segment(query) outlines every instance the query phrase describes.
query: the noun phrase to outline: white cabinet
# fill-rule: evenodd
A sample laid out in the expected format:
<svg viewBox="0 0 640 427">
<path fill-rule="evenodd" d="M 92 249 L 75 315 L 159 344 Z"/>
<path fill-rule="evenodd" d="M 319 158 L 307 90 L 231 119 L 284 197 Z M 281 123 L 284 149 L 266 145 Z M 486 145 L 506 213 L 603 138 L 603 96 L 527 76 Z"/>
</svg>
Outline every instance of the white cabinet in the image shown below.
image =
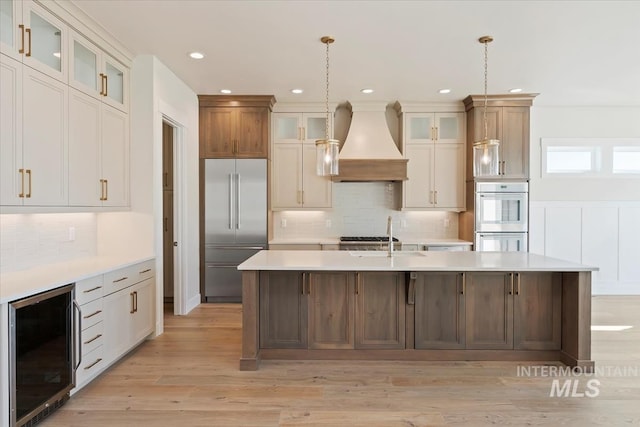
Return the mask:
<svg viewBox="0 0 640 427">
<path fill-rule="evenodd" d="M 68 86 L 52 78 L 1 54 L 0 63 L 2 70 L 2 102 L 0 140 L 2 156 L 2 169 L 0 173 L 2 182 L 0 201 L 1 205 L 18 206 L 57 206 L 66 205 L 68 201 L 67 174 L 68 137 L 67 132 L 68 108 Z"/>
<path fill-rule="evenodd" d="M 407 167 L 408 180 L 403 183 L 403 209 L 435 209 L 460 211 L 465 209 L 464 190 L 464 156 L 465 152 L 464 137 L 464 113 L 406 113 L 403 118 L 404 132 L 404 154 L 409 161 Z"/>
<path fill-rule="evenodd" d="M 69 50 L 70 54 L 69 69 L 69 85 L 126 113 L 128 109 L 128 95 L 129 75 L 128 68 L 123 65 L 108 54 L 80 35 L 71 30 L 69 40 Z"/>
<path fill-rule="evenodd" d="M 105 104 L 97 99 L 71 88 L 69 103 L 69 206 L 127 206 L 129 202 L 129 131 L 128 115 Z"/>
<path fill-rule="evenodd" d="M 0 65 L 1 69 L 0 150 L 0 206 L 17 207 L 29 206 L 44 207 L 50 212 L 62 207 L 129 207 L 129 120 L 128 113 L 129 71 L 127 67 L 91 42 L 75 32 L 62 21 L 37 3 L 29 0 L 21 1 L 0 0 Z"/>
<path fill-rule="evenodd" d="M 271 206 L 273 210 L 304 208 L 330 208 L 332 204 L 332 183 L 330 178 L 318 176 L 316 172 L 316 152 L 315 141 L 325 137 L 326 114 L 322 113 L 272 113 L 272 127 L 273 131 L 272 142 L 272 201 Z M 329 130 L 330 136 L 332 123 L 330 117 Z"/>
<path fill-rule="evenodd" d="M 154 331 L 154 288 L 155 282 L 152 261 L 105 274 L 105 295 L 103 304 L 104 308 L 105 338 L 105 358 L 108 364 L 116 360 L 138 344 Z"/>
<path fill-rule="evenodd" d="M 17 60 L 62 82 L 67 83 L 67 46 L 68 28 L 64 23 L 46 10 L 31 0 L 15 1 L 1 0 L 0 5 L 0 52 Z"/>
<path fill-rule="evenodd" d="M 76 372 L 76 389 L 80 388 L 97 376 L 106 366 L 103 353 L 104 343 L 103 276 L 101 275 L 76 282 L 75 299 L 79 307 L 79 330 L 75 333 L 79 333 L 80 355 L 79 367 Z"/>
</svg>

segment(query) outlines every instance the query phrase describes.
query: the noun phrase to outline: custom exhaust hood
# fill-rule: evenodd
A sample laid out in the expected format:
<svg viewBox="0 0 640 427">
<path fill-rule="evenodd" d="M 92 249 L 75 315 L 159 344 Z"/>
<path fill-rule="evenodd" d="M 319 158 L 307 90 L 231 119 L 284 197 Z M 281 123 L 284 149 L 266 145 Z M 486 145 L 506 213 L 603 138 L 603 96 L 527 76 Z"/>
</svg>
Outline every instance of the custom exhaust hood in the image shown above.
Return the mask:
<svg viewBox="0 0 640 427">
<path fill-rule="evenodd" d="M 386 120 L 386 103 L 381 103 L 351 103 L 352 118 L 347 136 L 339 154 L 339 175 L 331 177 L 333 181 L 401 181 L 407 179 L 407 161 L 399 151 L 390 133 Z"/>
</svg>

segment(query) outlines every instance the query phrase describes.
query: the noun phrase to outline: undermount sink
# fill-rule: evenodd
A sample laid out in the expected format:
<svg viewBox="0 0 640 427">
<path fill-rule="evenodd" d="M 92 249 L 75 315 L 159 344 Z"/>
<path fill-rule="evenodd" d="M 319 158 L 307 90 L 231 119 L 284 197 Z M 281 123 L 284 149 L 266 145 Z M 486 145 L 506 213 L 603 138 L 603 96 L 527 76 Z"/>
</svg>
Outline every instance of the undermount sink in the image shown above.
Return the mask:
<svg viewBox="0 0 640 427">
<path fill-rule="evenodd" d="M 388 251 L 349 251 L 349 255 L 356 257 L 388 257 Z M 392 257 L 416 257 L 425 256 L 427 255 L 421 252 L 411 251 L 394 251 Z"/>
</svg>

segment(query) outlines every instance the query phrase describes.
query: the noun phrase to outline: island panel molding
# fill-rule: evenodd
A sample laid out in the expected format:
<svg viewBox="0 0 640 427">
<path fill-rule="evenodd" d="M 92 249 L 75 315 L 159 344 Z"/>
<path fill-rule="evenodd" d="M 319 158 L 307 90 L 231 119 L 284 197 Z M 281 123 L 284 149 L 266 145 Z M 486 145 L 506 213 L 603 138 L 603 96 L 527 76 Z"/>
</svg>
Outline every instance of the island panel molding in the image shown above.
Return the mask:
<svg viewBox="0 0 640 427">
<path fill-rule="evenodd" d="M 375 360 L 444 360 L 556 361 L 590 370 L 595 366 L 590 353 L 591 291 L 591 272 L 597 268 L 528 253 L 416 252 L 409 256 L 391 257 L 354 252 L 324 251 L 261 251 L 239 266 L 243 273 L 243 328 L 241 370 L 257 370 L 260 359 Z"/>
</svg>

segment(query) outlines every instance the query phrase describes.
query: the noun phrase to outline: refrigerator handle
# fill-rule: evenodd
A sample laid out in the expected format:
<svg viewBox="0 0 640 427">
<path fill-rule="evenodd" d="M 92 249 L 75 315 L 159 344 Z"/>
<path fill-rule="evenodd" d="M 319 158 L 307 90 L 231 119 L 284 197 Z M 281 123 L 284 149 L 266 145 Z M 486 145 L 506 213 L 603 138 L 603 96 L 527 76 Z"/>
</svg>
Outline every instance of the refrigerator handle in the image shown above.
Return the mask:
<svg viewBox="0 0 640 427">
<path fill-rule="evenodd" d="M 229 225 L 229 229 L 233 229 L 233 174 L 229 174 Z"/>
<path fill-rule="evenodd" d="M 241 228 L 241 224 L 240 220 L 241 216 L 240 214 L 241 210 L 241 197 L 240 199 L 241 191 L 241 187 L 240 189 L 241 182 L 241 178 L 240 174 L 236 174 L 236 217 L 237 215 L 236 222 L 236 228 L 239 229 Z"/>
</svg>

